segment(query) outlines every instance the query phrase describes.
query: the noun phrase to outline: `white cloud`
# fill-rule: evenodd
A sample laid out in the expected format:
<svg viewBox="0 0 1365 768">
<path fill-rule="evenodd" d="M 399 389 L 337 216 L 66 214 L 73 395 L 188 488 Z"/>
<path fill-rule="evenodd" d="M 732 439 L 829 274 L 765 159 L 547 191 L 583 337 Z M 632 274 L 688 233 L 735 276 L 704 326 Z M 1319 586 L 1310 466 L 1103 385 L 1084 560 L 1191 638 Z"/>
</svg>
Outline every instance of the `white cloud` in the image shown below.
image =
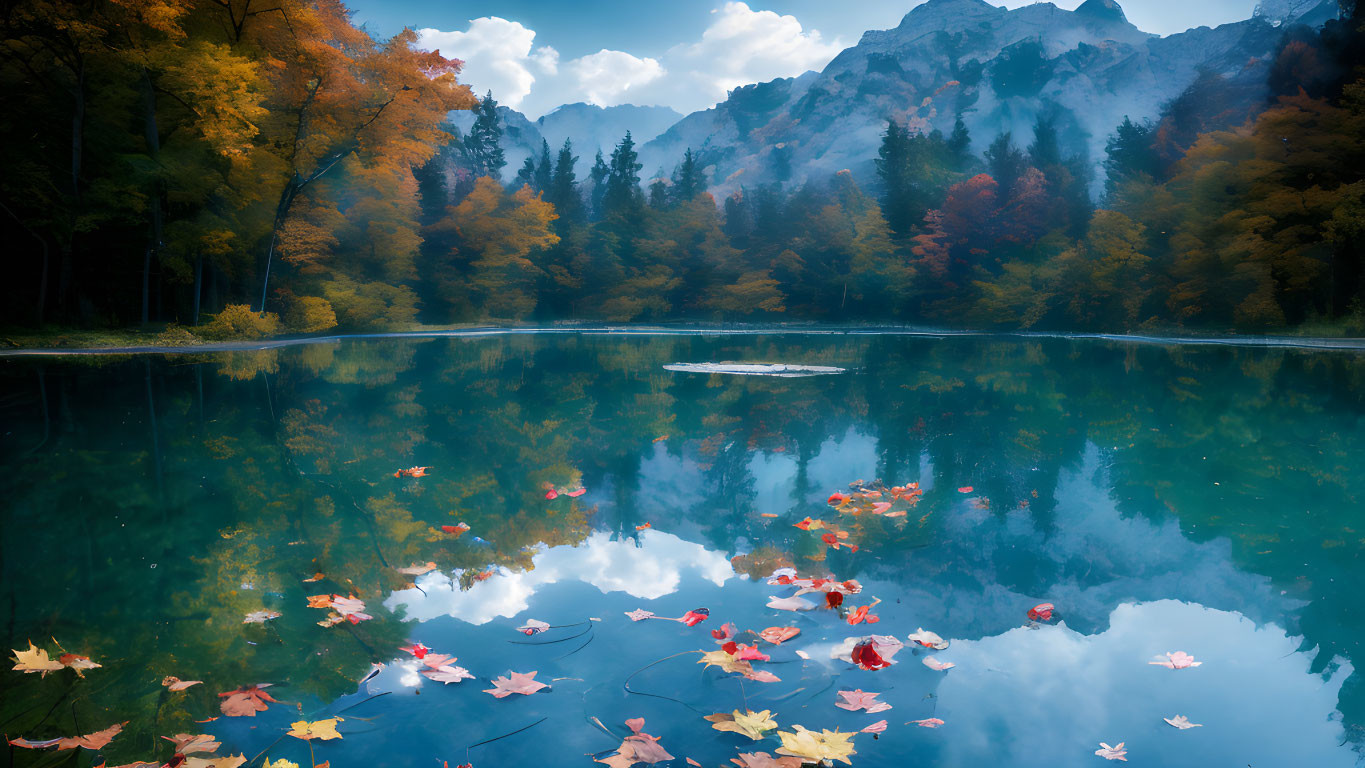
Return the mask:
<svg viewBox="0 0 1365 768">
<path fill-rule="evenodd" d="M 844 47 L 838 39 L 826 41 L 818 30 L 806 30 L 795 17 L 764 10 L 754 11 L 745 2 L 728 2 L 717 11 L 699 41 L 674 46 L 662 58 L 639 57 L 624 51 L 604 49 L 562 63 L 555 47 L 533 45 L 537 32 L 517 22 L 497 17 L 484 17 L 472 20 L 467 31 L 419 30 L 419 45 L 465 61 L 460 79 L 480 95 L 489 89 L 500 102 L 523 111 L 532 119 L 564 103 L 583 101 L 605 107 L 624 103 L 667 105 L 684 112 L 708 107 L 725 98 L 727 91 L 743 85 L 802 74 L 809 69 L 820 69 Z"/>
<path fill-rule="evenodd" d="M 665 68 L 654 58 L 638 58 L 626 52 L 604 49 L 598 52 L 575 59 L 566 66 L 566 72 L 575 79 L 576 90 L 582 94 L 584 101 L 601 106 L 609 106 L 630 101 L 632 96 L 638 95 L 641 87 L 658 80 L 665 74 Z"/>
<path fill-rule="evenodd" d="M 795 76 L 812 69 L 821 69 L 844 47 L 839 40 L 825 41 L 818 30 L 805 30 L 795 17 L 764 10 L 755 12 L 745 2 L 729 2 L 714 12 L 715 17 L 698 43 L 674 47 L 665 59 L 671 69 L 685 74 L 691 89 L 678 82 L 675 100 L 692 102 L 680 105 L 692 109 L 708 106 L 724 98 L 727 91 L 736 87 L 781 77 Z"/>
<path fill-rule="evenodd" d="M 551 75 L 557 72 L 558 52 L 548 46 L 532 49 L 536 32 L 519 23 L 496 17 L 482 17 L 471 21 L 468 31 L 445 31 L 429 28 L 418 30 L 418 46 L 431 50 L 439 50 L 446 56 L 465 61 L 459 80 L 471 86 L 476 94 L 491 90 L 500 102 L 516 108 L 530 92 L 537 79 L 536 73 Z"/>
</svg>

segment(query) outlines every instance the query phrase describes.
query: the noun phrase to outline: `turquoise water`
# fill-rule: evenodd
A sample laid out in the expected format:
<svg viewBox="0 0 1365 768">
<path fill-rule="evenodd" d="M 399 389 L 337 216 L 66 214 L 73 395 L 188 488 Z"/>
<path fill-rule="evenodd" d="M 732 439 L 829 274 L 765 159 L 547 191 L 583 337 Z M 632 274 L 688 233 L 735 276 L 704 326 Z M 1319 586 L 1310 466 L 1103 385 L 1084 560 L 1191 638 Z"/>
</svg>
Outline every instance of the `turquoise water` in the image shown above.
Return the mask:
<svg viewBox="0 0 1365 768">
<path fill-rule="evenodd" d="M 1107 341 L 871 336 L 556 336 L 347 341 L 252 353 L 0 361 L 4 515 L 3 574 L 7 646 L 88 654 L 100 669 L 5 675 L 4 733 L 49 740 L 129 723 L 102 752 L 10 749 L 11 765 L 166 763 L 174 733 L 210 733 L 224 743 L 218 754 L 335 766 L 585 765 L 618 749 L 634 717 L 683 765 L 722 766 L 740 753 L 775 752 L 781 741 L 712 730 L 707 713 L 769 709 L 780 731 L 888 727 L 853 737 L 852 765 L 1100 766 L 1099 744 L 1124 742 L 1133 765 L 1356 766 L 1365 736 L 1365 697 L 1353 668 L 1365 629 L 1362 500 L 1356 486 L 1365 464 L 1365 355 L 1349 351 L 1150 346 Z M 780 679 L 763 683 L 696 663 L 726 621 L 745 631 L 788 625 L 801 631 L 752 666 Z M 778 568 L 861 583 L 844 608 L 870 604 L 878 623 L 852 625 L 836 610 L 782 611 L 765 605 L 796 590 L 766 580 Z M 789 379 L 668 372 L 665 363 L 764 360 L 844 367 L 844 374 Z M 903 517 L 841 513 L 827 498 L 879 480 L 923 491 Z M 888 669 L 866 670 L 830 656 L 843 641 L 876 633 L 907 644 Z M 446 685 L 421 676 L 408 641 L 454 656 L 476 678 Z M 353 593 L 373 619 L 323 628 L 308 596 Z M 222 717 L 219 693 L 262 682 L 278 701 L 254 717 Z M 340 715 L 342 740 L 307 743 L 284 735 L 293 722 Z M 507 672 L 534 672 L 550 689 L 498 699 L 482 691 Z M 873 714 L 836 708 L 838 690 L 876 691 L 893 709 Z M 625 616 L 638 608 L 671 618 L 705 606 L 710 618 L 694 626 Z M 838 549 L 795 524 L 808 516 L 848 533 Z M 950 642 L 942 652 L 917 647 L 906 636 L 923 626 Z M 1175 671 L 1148 663 L 1181 650 L 1201 665 Z M 1057 606 L 1053 621 L 1031 622 L 1027 610 L 1044 601 Z M 176 693 L 160 685 L 167 674 L 204 683 Z M 553 626 L 531 637 L 516 630 L 531 618 Z M 1179 714 L 1203 726 L 1181 731 L 1162 721 Z M 242 620 L 259 609 L 281 614 L 261 625 Z M 425 478 L 392 477 L 410 466 L 431 466 Z M 435 570 L 412 577 L 396 569 L 431 562 Z M 585 494 L 546 499 L 546 485 Z M 924 666 L 926 655 L 956 666 L 943 672 Z"/>
</svg>

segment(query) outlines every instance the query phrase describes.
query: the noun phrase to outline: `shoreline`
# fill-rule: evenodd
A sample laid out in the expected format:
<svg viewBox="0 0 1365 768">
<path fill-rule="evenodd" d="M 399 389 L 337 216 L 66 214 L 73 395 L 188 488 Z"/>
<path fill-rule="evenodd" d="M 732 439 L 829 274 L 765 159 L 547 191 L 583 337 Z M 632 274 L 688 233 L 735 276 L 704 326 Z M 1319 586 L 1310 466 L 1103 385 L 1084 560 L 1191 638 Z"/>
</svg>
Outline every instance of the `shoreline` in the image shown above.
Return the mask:
<svg viewBox="0 0 1365 768">
<path fill-rule="evenodd" d="M 813 336 L 870 335 L 940 338 L 952 337 L 1089 340 L 1161 346 L 1222 346 L 1340 351 L 1365 351 L 1365 338 L 1258 335 L 1190 336 L 1179 335 L 958 330 L 893 326 L 754 326 L 724 327 L 610 324 L 585 326 L 484 326 L 456 329 L 404 331 L 276 338 L 265 340 L 209 342 L 184 345 L 119 345 L 76 347 L 23 347 L 0 350 L 0 358 L 160 354 L 175 355 L 267 350 L 354 340 L 450 338 L 477 338 L 518 335 L 718 336 L 805 335 Z"/>
</svg>

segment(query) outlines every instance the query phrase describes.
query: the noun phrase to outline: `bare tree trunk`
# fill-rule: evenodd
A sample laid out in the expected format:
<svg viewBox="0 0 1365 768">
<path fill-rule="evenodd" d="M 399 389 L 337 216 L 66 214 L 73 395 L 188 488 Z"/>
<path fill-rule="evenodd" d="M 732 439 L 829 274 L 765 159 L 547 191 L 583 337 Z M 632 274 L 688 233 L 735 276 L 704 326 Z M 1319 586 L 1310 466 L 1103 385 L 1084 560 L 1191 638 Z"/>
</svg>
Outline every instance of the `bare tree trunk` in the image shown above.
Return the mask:
<svg viewBox="0 0 1365 768">
<path fill-rule="evenodd" d="M 142 276 L 141 324 L 145 327 L 149 321 L 150 272 L 153 253 L 159 252 L 162 242 L 162 226 L 161 185 L 158 177 L 154 177 L 151 186 L 151 218 L 148 242 L 145 249 Z M 157 127 L 155 95 L 149 74 L 144 68 L 142 84 L 144 108 L 144 135 L 147 152 L 155 168 L 158 162 L 159 148 L 159 136 Z"/>
<path fill-rule="evenodd" d="M 61 248 L 61 260 L 58 290 L 58 314 L 66 314 L 72 289 L 73 273 L 73 244 L 82 191 L 80 185 L 83 157 L 83 131 L 86 106 L 84 88 L 85 84 L 83 64 L 75 70 L 75 83 L 72 95 L 73 99 L 71 150 L 71 201 L 68 231 Z"/>
<path fill-rule="evenodd" d="M 37 241 L 42 249 L 42 257 L 39 283 L 35 308 L 35 324 L 41 326 L 44 319 L 46 298 L 48 289 L 49 275 L 50 250 L 47 241 L 39 234 L 31 228 L 12 210 L 1 202 L 0 207 Z"/>
<path fill-rule="evenodd" d="M 281 196 L 272 226 L 268 248 L 262 287 L 261 299 L 258 312 L 264 313 L 273 254 L 278 240 L 279 229 L 287 216 L 290 208 L 301 187 L 296 176 L 286 187 Z"/>
<path fill-rule="evenodd" d="M 193 306 L 192 325 L 197 326 L 199 323 L 201 304 L 202 288 L 202 278 L 203 262 L 202 253 L 196 254 L 194 277 L 194 287 Z"/>
</svg>

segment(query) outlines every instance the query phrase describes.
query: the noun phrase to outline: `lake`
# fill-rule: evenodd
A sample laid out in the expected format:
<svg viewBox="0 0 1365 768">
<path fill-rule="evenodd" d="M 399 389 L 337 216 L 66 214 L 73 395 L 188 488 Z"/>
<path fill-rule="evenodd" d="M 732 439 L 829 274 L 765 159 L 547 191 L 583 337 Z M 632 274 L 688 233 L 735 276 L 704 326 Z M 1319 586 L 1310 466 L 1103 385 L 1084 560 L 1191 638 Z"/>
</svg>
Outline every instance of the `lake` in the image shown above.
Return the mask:
<svg viewBox="0 0 1365 768">
<path fill-rule="evenodd" d="M 535 335 L 343 341 L 253 352 L 2 360 L 5 647 L 84 655 L 100 667 L 5 674 L 0 719 L 8 738 L 55 739 L 128 724 L 101 752 L 9 749 L 11 765 L 171 762 L 175 734 L 212 734 L 224 755 L 308 765 L 417 767 L 628 764 L 641 755 L 663 766 L 777 765 L 778 748 L 851 743 L 853 766 L 1097 766 L 1102 743 L 1124 747 L 1135 766 L 1357 766 L 1365 740 L 1365 687 L 1353 673 L 1364 635 L 1365 356 L 1361 352 L 1159 345 L 1100 340 L 787 334 L 743 335 Z M 714 360 L 842 367 L 843 373 L 786 378 L 674 371 L 663 366 Z M 758 738 L 714 728 L 704 715 L 767 710 Z M 336 718 L 341 740 L 292 738 L 291 723 Z M 837 707 L 841 691 L 879 692 L 870 712 Z M 484 690 L 521 689 L 527 672 L 547 688 L 495 698 Z M 936 651 L 908 638 L 922 627 L 948 644 Z M 768 628 L 799 630 L 779 644 L 756 636 Z M 894 663 L 878 669 L 852 647 L 869 649 Z M 261 683 L 272 699 L 228 692 Z M 786 610 L 803 584 L 809 610 Z M 202 683 L 172 691 L 164 677 Z M 1169 726 L 1178 714 L 1201 727 Z"/>
</svg>

